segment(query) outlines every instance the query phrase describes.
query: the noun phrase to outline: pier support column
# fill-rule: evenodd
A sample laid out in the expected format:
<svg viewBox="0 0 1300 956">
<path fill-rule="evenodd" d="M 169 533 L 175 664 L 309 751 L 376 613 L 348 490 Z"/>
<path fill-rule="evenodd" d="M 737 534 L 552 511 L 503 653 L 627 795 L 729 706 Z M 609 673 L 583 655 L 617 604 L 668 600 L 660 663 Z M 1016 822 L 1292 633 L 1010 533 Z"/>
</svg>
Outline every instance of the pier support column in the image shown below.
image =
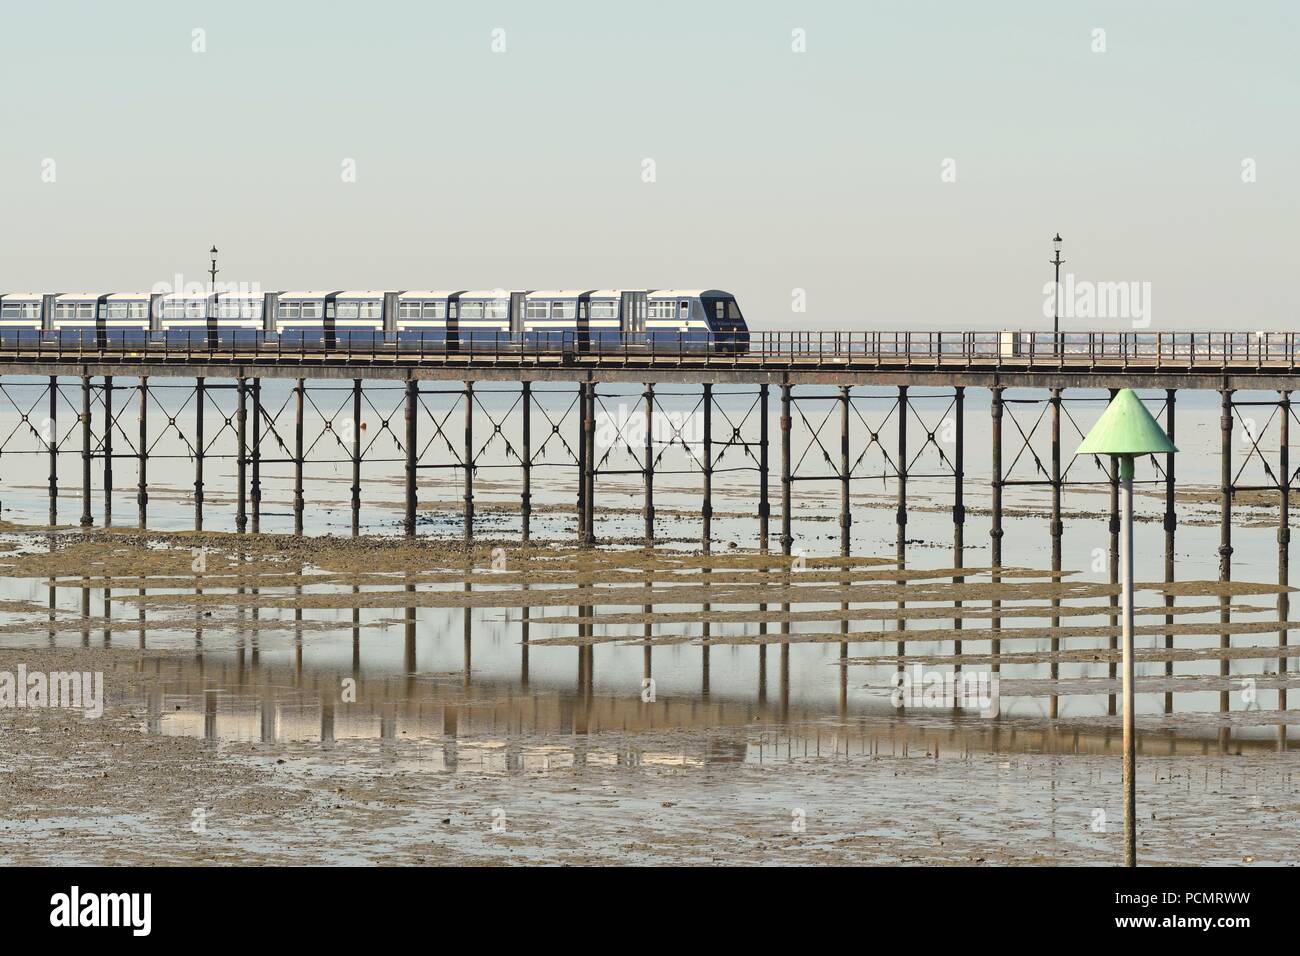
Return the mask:
<svg viewBox="0 0 1300 956">
<path fill-rule="evenodd" d="M 103 390 L 105 412 L 102 441 L 103 469 L 104 526 L 109 526 L 112 522 L 113 460 L 112 434 L 114 421 L 113 414 L 113 376 L 105 376 Z"/>
<path fill-rule="evenodd" d="M 791 385 L 787 382 L 781 384 L 781 415 L 780 419 L 781 441 L 781 498 L 782 502 L 781 543 L 783 555 L 788 556 L 792 554 L 791 484 Z"/>
<path fill-rule="evenodd" d="M 240 375 L 236 380 L 237 401 L 236 420 L 237 446 L 237 507 L 235 524 L 237 533 L 244 533 L 247 529 L 247 379 Z"/>
<path fill-rule="evenodd" d="M 1063 525 L 1062 519 L 1061 446 L 1060 414 L 1062 389 L 1053 387 L 1050 391 L 1051 424 L 1051 516 L 1050 520 L 1051 562 L 1054 584 L 1059 584 L 1060 580 Z M 1054 657 L 1049 666 L 1049 678 L 1054 682 L 1059 679 L 1059 663 L 1056 656 L 1060 649 L 1060 639 L 1056 634 L 1060 626 L 1060 596 L 1054 596 L 1050 601 L 1053 613 L 1050 619 L 1053 632 L 1049 645 Z M 1049 718 L 1054 719 L 1058 716 L 1059 697 L 1053 693 L 1049 699 Z"/>
<path fill-rule="evenodd" d="M 769 526 L 770 512 L 769 489 L 769 385 L 765 383 L 759 386 L 760 426 L 759 459 L 759 526 L 760 550 L 765 553 L 769 550 Z"/>
<path fill-rule="evenodd" d="M 464 521 L 463 536 L 466 543 L 473 541 L 473 517 L 474 513 L 473 494 L 474 453 L 473 448 L 473 382 L 465 381 L 464 388 L 465 416 L 464 421 L 464 447 L 465 465 L 463 500 L 463 513 Z"/>
<path fill-rule="evenodd" d="M 147 505 L 148 501 L 147 482 L 148 442 L 147 410 L 148 394 L 148 377 L 141 376 L 139 386 L 138 423 L 139 429 L 137 457 L 138 471 L 137 494 L 138 516 L 138 526 L 143 531 L 147 525 Z"/>
<path fill-rule="evenodd" d="M 362 387 L 362 379 L 353 379 L 351 439 L 352 437 L 351 460 L 352 465 L 351 514 L 352 534 L 355 538 L 360 532 L 361 474 L 361 465 L 362 445 L 361 441 Z"/>
<path fill-rule="evenodd" d="M 594 526 L 594 491 L 596 475 L 595 446 L 595 428 L 594 421 L 596 398 L 596 384 L 590 381 L 586 387 L 586 402 L 583 418 L 582 436 L 585 467 L 584 493 L 585 497 L 582 515 L 583 520 L 581 539 L 584 547 L 593 547 L 595 543 Z"/>
<path fill-rule="evenodd" d="M 713 400 L 711 383 L 704 383 L 703 388 L 703 455 L 702 550 L 707 555 L 711 547 L 712 501 L 712 473 L 713 469 L 711 433 Z"/>
<path fill-rule="evenodd" d="M 203 377 L 197 377 L 195 396 L 196 401 L 195 450 L 195 531 L 203 531 L 204 442 L 205 381 Z"/>
<path fill-rule="evenodd" d="M 47 446 L 49 458 L 49 522 L 52 526 L 57 523 L 58 474 L 58 448 L 59 440 L 57 424 L 58 386 L 58 376 L 49 376 L 49 413 L 47 427 Z"/>
<path fill-rule="evenodd" d="M 1232 532 L 1231 523 L 1231 512 L 1233 484 L 1231 451 L 1232 433 L 1232 400 L 1233 390 L 1225 388 L 1220 390 L 1221 400 L 1221 510 L 1219 560 L 1219 580 L 1224 582 L 1231 581 Z M 1231 595 L 1223 594 L 1219 599 L 1221 623 L 1229 623 L 1231 618 Z M 1226 688 L 1220 691 L 1220 711 L 1225 712 L 1230 711 L 1230 693 Z M 1220 662 L 1220 676 L 1226 678 L 1230 672 L 1230 662 L 1225 656 Z M 1220 648 L 1231 647 L 1231 637 L 1227 632 L 1220 634 Z M 1221 738 L 1226 738 L 1227 730 L 1221 732 Z"/>
<path fill-rule="evenodd" d="M 1004 533 L 1002 525 L 1003 470 L 1002 465 L 1002 455 L 1003 385 L 994 385 L 991 390 L 991 441 L 992 449 L 991 504 L 991 521 L 990 540 L 991 552 L 991 579 L 995 595 L 1000 592 L 1002 561 L 1002 540 Z M 991 630 L 996 633 L 1001 629 L 1000 598 L 994 597 L 991 601 Z M 1000 672 L 1000 639 L 995 637 L 991 639 L 992 672 Z"/>
<path fill-rule="evenodd" d="M 260 477 L 261 455 L 261 423 L 260 378 L 253 378 L 252 383 L 252 420 L 251 475 L 250 502 L 251 506 L 251 528 L 253 533 L 260 533 L 261 482 Z"/>
<path fill-rule="evenodd" d="M 898 479 L 896 525 L 897 530 L 896 541 L 896 550 L 900 569 L 904 567 L 906 551 L 907 497 L 907 474 L 908 470 L 907 447 L 908 386 L 901 384 L 898 388 L 898 450 L 897 475 Z"/>
<path fill-rule="evenodd" d="M 530 539 L 531 499 L 531 383 L 525 380 L 521 382 L 522 446 L 521 466 L 522 471 L 521 510 L 521 542 L 527 544 Z M 527 638 L 525 633 L 524 639 L 525 655 L 527 650 Z M 525 683 L 526 681 L 526 663 L 525 665 Z"/>
<path fill-rule="evenodd" d="M 654 438 L 653 423 L 654 387 L 653 383 L 646 383 L 643 395 L 645 412 L 643 444 L 644 466 L 644 504 L 643 513 L 645 546 L 650 547 L 654 542 Z"/>
<path fill-rule="evenodd" d="M 585 534 L 586 524 L 585 509 L 587 500 L 586 483 L 588 474 L 586 432 L 586 413 L 588 384 L 581 380 L 578 384 L 578 473 L 576 511 L 576 538 L 580 546 L 585 546 Z"/>
<path fill-rule="evenodd" d="M 304 412 L 305 380 L 300 378 L 296 380 L 295 393 L 294 469 L 293 509 L 294 519 L 294 534 L 301 536 L 304 530 L 304 520 L 305 502 L 303 489 L 304 475 Z"/>
<path fill-rule="evenodd" d="M 845 385 L 840 387 L 840 509 L 841 555 L 848 556 L 851 552 L 850 532 L 852 520 L 850 504 L 850 471 L 851 467 L 850 456 L 850 386 Z"/>
<path fill-rule="evenodd" d="M 1175 454 L 1166 454 L 1165 469 L 1165 510 L 1163 524 L 1165 535 L 1164 560 L 1164 580 L 1171 584 L 1175 579 L 1176 485 L 1175 476 Z M 1175 443 L 1175 411 L 1176 389 L 1166 389 L 1166 431 L 1171 441 Z M 1165 617 L 1166 632 L 1165 637 L 1165 649 L 1170 652 L 1175 648 L 1173 613 L 1167 613 Z M 1164 698 L 1164 713 L 1173 714 L 1173 691 L 1168 691 Z M 1172 659 L 1165 662 L 1165 676 L 1172 679 L 1174 672 L 1174 663 Z M 1166 594 L 1163 601 L 1167 608 L 1173 608 L 1174 596 Z"/>
<path fill-rule="evenodd" d="M 416 531 L 417 492 L 417 449 L 418 381 L 408 380 L 406 384 L 405 409 L 405 509 L 404 526 L 407 537 L 414 536 Z"/>
<path fill-rule="evenodd" d="M 80 525 L 86 528 L 94 523 L 91 508 L 91 476 L 92 444 L 91 417 L 91 381 L 89 376 L 82 376 L 82 412 L 81 416 L 82 436 L 82 492 L 83 506 Z"/>
<path fill-rule="evenodd" d="M 1108 678 L 1113 681 L 1118 678 L 1118 664 L 1114 656 L 1119 649 L 1119 637 L 1117 631 L 1120 625 L 1119 612 L 1120 537 L 1121 528 L 1120 513 L 1120 460 L 1118 456 L 1110 455 L 1108 465 L 1109 493 L 1109 530 L 1108 581 L 1114 590 L 1108 599 L 1109 608 L 1108 623 L 1112 630 L 1108 640 L 1108 647 L 1112 654 L 1108 666 Z M 1113 716 L 1117 713 L 1117 696 L 1110 693 L 1107 704 L 1108 715 Z M 1108 391 L 1111 402 L 1119 392 L 1113 388 Z"/>
<path fill-rule="evenodd" d="M 1280 392 L 1279 475 L 1280 490 L 1278 528 L 1278 582 L 1282 589 L 1278 597 L 1278 611 L 1279 621 L 1286 622 L 1289 616 L 1289 596 L 1286 590 L 1289 586 L 1289 496 L 1291 480 L 1289 450 L 1290 390 Z M 1283 686 L 1278 689 L 1277 709 L 1284 712 L 1287 708 L 1287 689 Z M 1278 677 L 1287 678 L 1288 660 L 1284 653 L 1278 660 Z M 1280 747 L 1285 748 L 1287 736 L 1287 725 L 1281 722 L 1278 726 L 1278 742 Z M 1283 626 L 1279 631 L 1279 646 L 1286 647 L 1289 643 L 1288 630 Z"/>
<path fill-rule="evenodd" d="M 964 497 L 964 386 L 956 386 L 954 400 L 955 426 L 953 529 L 953 567 L 959 569 L 964 566 L 964 526 L 965 520 Z M 953 620 L 954 630 L 959 632 L 963 627 L 963 620 L 959 614 Z M 955 640 L 954 645 L 954 655 L 960 655 L 962 651 L 961 640 Z M 959 585 L 965 582 L 964 575 L 955 575 L 952 583 Z M 954 601 L 954 608 L 962 608 L 962 601 Z M 957 664 L 953 668 L 959 671 L 961 666 Z"/>
</svg>

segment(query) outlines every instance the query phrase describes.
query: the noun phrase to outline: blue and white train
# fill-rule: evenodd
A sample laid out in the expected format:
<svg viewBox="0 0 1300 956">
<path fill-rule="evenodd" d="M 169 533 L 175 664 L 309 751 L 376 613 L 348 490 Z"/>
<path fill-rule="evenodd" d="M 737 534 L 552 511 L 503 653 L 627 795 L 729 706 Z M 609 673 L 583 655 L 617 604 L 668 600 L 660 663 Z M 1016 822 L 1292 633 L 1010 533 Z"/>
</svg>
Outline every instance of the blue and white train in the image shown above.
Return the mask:
<svg viewBox="0 0 1300 956">
<path fill-rule="evenodd" d="M 196 348 L 241 347 L 278 342 L 293 348 L 403 347 L 455 351 L 516 346 L 584 352 L 626 346 L 691 347 L 733 353 L 748 351 L 748 326 L 733 295 L 721 290 L 495 290 L 307 291 L 202 294 L 116 293 L 10 293 L 0 295 L 0 345 L 46 342 L 104 348 L 142 347 L 152 342 Z"/>
</svg>

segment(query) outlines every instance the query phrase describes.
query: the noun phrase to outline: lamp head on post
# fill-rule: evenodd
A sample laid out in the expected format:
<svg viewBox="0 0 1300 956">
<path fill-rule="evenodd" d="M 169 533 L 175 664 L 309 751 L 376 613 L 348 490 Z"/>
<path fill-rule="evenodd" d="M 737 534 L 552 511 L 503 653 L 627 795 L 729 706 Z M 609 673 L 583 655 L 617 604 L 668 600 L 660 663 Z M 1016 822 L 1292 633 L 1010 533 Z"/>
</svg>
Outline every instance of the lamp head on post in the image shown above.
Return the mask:
<svg viewBox="0 0 1300 956">
<path fill-rule="evenodd" d="M 1054 250 L 1058 257 L 1061 251 L 1063 241 L 1058 231 L 1053 240 Z"/>
</svg>

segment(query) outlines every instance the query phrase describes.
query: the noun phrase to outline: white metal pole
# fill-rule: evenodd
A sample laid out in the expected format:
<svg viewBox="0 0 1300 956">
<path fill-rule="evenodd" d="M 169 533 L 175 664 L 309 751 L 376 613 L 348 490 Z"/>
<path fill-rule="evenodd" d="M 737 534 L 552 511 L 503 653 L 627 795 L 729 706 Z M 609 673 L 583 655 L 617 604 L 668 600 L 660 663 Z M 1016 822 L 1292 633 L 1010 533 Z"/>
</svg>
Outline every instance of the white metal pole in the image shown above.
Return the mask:
<svg viewBox="0 0 1300 956">
<path fill-rule="evenodd" d="M 1133 455 L 1123 455 L 1120 461 L 1120 474 L 1122 485 L 1122 518 L 1120 546 L 1122 593 L 1122 641 L 1123 749 L 1124 827 L 1124 866 L 1136 867 L 1134 690 L 1133 633 L 1134 604 L 1133 591 L 1133 536 L 1132 487 L 1134 468 Z"/>
</svg>

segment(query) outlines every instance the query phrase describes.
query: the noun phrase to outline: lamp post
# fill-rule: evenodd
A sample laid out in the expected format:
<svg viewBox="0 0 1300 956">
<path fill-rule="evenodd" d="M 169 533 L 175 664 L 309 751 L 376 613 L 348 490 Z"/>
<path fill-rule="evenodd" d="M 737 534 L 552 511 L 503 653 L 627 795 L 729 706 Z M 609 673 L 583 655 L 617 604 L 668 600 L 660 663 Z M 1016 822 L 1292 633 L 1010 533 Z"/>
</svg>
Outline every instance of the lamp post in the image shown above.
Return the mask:
<svg viewBox="0 0 1300 956">
<path fill-rule="evenodd" d="M 215 286 L 216 276 L 218 272 L 217 261 L 218 251 L 214 244 L 210 251 L 211 266 L 210 267 L 210 292 L 215 294 Z"/>
<path fill-rule="evenodd" d="M 1061 258 L 1062 239 L 1058 232 L 1053 239 L 1054 251 L 1054 259 L 1049 262 L 1055 266 L 1053 335 L 1053 342 L 1054 352 L 1059 356 L 1064 354 L 1063 343 L 1060 338 L 1059 327 L 1060 270 L 1060 266 L 1064 262 Z"/>
<path fill-rule="evenodd" d="M 1131 388 L 1124 388 L 1118 392 L 1096 424 L 1081 443 L 1075 454 L 1118 455 L 1122 493 L 1120 549 L 1122 596 L 1123 787 L 1124 793 L 1124 866 L 1136 866 L 1133 623 L 1134 612 L 1132 488 L 1135 456 L 1176 453 L 1177 449 Z"/>
</svg>

